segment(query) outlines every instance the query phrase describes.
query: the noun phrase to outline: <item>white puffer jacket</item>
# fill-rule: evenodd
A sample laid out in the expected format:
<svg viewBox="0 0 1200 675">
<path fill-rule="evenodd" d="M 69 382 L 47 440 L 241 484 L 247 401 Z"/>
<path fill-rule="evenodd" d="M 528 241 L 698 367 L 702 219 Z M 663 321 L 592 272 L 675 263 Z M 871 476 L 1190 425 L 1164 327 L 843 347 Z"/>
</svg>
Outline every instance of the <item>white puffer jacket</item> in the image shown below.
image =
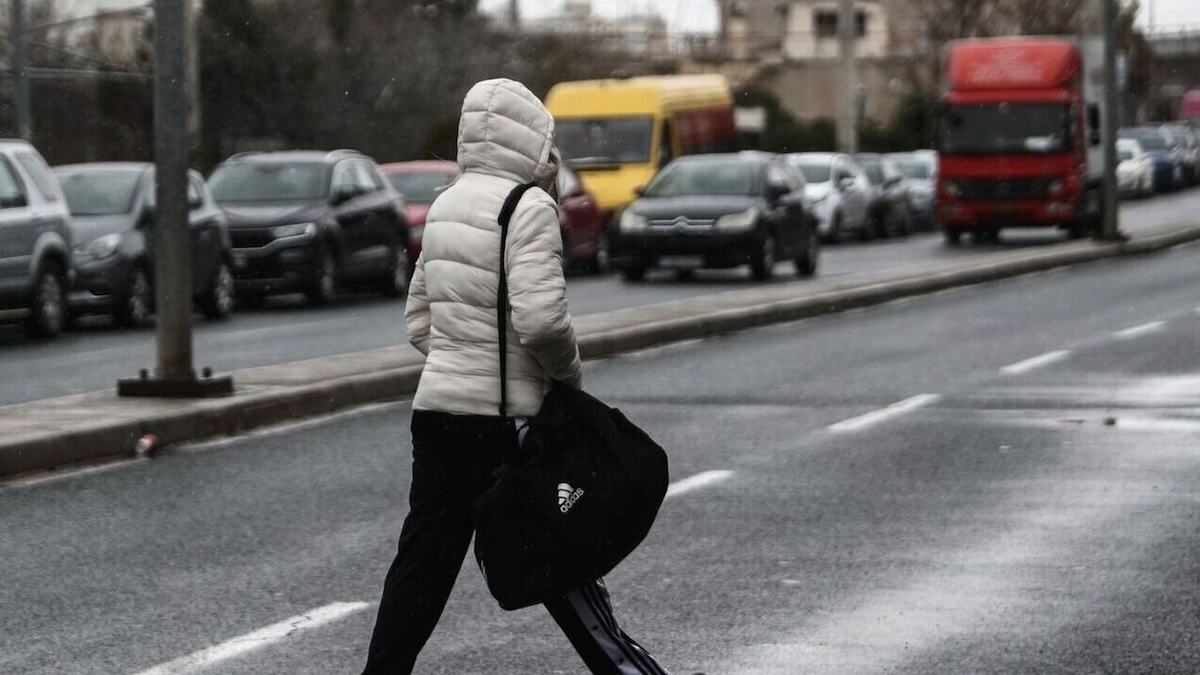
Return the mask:
<svg viewBox="0 0 1200 675">
<path fill-rule="evenodd" d="M 415 409 L 486 415 L 499 415 L 499 348 L 496 312 L 499 260 L 500 230 L 497 219 L 505 198 L 514 187 L 534 180 L 545 189 L 553 182 L 557 168 L 551 159 L 554 120 L 543 104 L 521 84 L 504 78 L 477 83 L 465 97 L 458 133 L 458 162 L 463 174 L 435 200 L 428 213 L 420 255 L 410 287 L 405 316 L 410 342 L 427 356 L 413 404 Z M 532 188 L 522 197 L 510 221 L 505 255 L 509 289 L 508 354 L 508 414 L 515 416 L 535 415 L 552 378 L 580 386 L 581 363 L 567 303 L 557 205 L 544 189 Z"/>
</svg>

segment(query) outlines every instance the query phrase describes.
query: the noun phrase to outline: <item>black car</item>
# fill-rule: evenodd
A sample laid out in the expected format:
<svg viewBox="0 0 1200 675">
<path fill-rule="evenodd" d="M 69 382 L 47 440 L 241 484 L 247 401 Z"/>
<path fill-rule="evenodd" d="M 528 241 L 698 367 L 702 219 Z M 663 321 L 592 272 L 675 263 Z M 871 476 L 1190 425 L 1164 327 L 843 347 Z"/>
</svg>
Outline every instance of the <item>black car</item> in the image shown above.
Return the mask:
<svg viewBox="0 0 1200 675">
<path fill-rule="evenodd" d="M 668 267 L 687 272 L 697 268 L 726 268 L 749 264 L 754 280 L 769 279 L 777 260 L 793 259 L 798 275 L 809 276 L 816 272 L 819 250 L 815 216 L 806 197 L 803 177 L 779 156 L 760 152 L 731 153 L 687 156 L 674 160 L 662 169 L 619 218 L 619 225 L 611 240 L 612 262 L 627 280 L 641 280 L 652 266 Z"/>
<path fill-rule="evenodd" d="M 268 295 L 303 292 L 314 305 L 329 302 L 341 286 L 365 286 L 394 298 L 405 294 L 411 273 L 403 199 L 381 175 L 375 161 L 353 150 L 293 151 L 238 154 L 221 163 L 207 181 L 215 199 L 228 216 L 234 251 L 237 295 L 253 301 Z"/>
<path fill-rule="evenodd" d="M 72 252 L 75 274 L 67 296 L 71 315 L 103 313 L 111 315 L 117 325 L 125 327 L 147 324 L 154 309 L 154 233 L 155 171 L 152 163 L 120 162 L 100 162 L 58 166 L 53 169 L 65 195 L 71 214 Z M 209 193 L 200 174 L 192 170 L 187 181 L 194 301 L 203 314 L 210 319 L 223 319 L 231 313 L 233 305 L 232 253 L 225 217 Z"/>
<path fill-rule="evenodd" d="M 868 208 L 873 234 L 881 238 L 892 236 L 907 236 L 911 230 L 912 210 L 908 185 L 903 173 L 894 160 L 879 154 L 864 153 L 855 155 L 855 159 L 862 168 L 871 186 L 871 195 Z"/>
</svg>

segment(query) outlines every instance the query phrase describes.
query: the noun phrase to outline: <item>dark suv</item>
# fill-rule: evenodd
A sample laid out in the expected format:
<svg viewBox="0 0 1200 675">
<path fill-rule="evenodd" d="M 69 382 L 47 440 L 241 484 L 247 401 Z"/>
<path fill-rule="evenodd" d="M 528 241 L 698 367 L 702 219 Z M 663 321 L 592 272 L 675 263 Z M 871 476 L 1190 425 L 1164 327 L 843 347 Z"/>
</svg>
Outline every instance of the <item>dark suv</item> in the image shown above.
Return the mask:
<svg viewBox="0 0 1200 675">
<path fill-rule="evenodd" d="M 402 197 L 383 179 L 374 160 L 353 150 L 328 151 L 294 151 L 238 154 L 222 162 L 207 180 L 214 198 L 226 213 L 233 247 L 237 295 L 256 301 L 268 295 L 303 292 L 314 305 L 329 302 L 339 286 L 367 286 L 394 298 L 405 294 L 411 273 Z"/>
<path fill-rule="evenodd" d="M 27 332 L 34 337 L 52 337 L 62 332 L 67 320 L 66 291 L 71 271 L 70 262 L 71 236 L 68 227 L 70 218 L 67 204 L 59 185 L 40 154 L 27 142 L 19 140 L 0 140 L 0 318 L 9 315 L 22 317 Z"/>
</svg>

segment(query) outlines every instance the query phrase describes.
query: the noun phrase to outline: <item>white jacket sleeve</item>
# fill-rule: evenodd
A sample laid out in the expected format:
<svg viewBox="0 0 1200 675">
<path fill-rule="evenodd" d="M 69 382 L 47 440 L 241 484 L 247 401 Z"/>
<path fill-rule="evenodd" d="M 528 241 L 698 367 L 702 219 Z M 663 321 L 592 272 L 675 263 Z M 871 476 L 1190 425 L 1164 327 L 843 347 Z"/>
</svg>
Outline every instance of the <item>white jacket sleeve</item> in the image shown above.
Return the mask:
<svg viewBox="0 0 1200 675">
<path fill-rule="evenodd" d="M 410 283 L 405 309 L 405 319 L 407 332 L 410 343 L 423 354 L 428 354 L 429 350 L 431 320 L 429 302 L 425 286 L 424 255 L 418 257 L 415 271 Z"/>
<path fill-rule="evenodd" d="M 581 361 L 568 307 L 562 261 L 563 253 L 557 208 L 544 192 L 535 188 L 522 201 L 526 208 L 518 208 L 510 222 L 505 261 L 509 290 L 512 325 L 521 342 L 551 378 L 578 388 L 581 384 Z"/>
</svg>

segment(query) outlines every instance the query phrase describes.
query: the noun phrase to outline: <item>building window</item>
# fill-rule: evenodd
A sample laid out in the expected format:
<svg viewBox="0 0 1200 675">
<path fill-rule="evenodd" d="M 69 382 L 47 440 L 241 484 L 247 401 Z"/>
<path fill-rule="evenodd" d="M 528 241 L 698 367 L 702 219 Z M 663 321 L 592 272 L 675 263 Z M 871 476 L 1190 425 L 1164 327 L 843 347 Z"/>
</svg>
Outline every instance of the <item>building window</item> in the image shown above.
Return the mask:
<svg viewBox="0 0 1200 675">
<path fill-rule="evenodd" d="M 836 38 L 838 34 L 838 12 L 834 10 L 814 10 L 814 25 L 817 38 Z M 864 11 L 855 11 L 855 24 L 856 36 L 860 38 L 866 36 L 867 26 L 867 17 Z"/>
</svg>

